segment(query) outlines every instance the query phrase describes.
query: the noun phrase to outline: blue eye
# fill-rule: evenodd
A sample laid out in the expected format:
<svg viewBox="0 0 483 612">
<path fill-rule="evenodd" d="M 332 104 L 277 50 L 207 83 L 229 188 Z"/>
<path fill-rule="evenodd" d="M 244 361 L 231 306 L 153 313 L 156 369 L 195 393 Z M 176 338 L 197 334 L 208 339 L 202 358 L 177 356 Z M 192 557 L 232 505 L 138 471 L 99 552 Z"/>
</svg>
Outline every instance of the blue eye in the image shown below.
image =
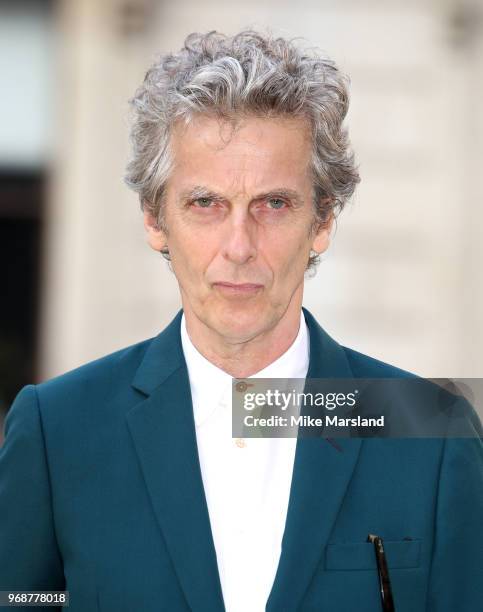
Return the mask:
<svg viewBox="0 0 483 612">
<path fill-rule="evenodd" d="M 278 210 L 282 208 L 285 204 L 285 202 L 279 198 L 273 198 L 268 201 L 270 206 L 273 210 Z"/>
<path fill-rule="evenodd" d="M 201 208 L 205 208 L 209 207 L 212 201 L 208 198 L 199 198 L 194 202 L 198 203 L 199 207 Z"/>
</svg>

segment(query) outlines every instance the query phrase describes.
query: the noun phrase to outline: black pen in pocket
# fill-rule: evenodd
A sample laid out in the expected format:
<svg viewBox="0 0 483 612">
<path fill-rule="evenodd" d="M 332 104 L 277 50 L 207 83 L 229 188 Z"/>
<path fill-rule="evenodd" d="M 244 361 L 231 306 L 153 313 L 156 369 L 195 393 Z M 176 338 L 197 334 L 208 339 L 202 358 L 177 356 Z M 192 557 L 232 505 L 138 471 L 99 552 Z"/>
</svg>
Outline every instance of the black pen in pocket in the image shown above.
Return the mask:
<svg viewBox="0 0 483 612">
<path fill-rule="evenodd" d="M 368 534 L 368 542 L 372 542 L 374 544 L 379 580 L 380 592 L 383 612 L 395 612 L 389 573 L 382 538 L 373 534 Z"/>
</svg>

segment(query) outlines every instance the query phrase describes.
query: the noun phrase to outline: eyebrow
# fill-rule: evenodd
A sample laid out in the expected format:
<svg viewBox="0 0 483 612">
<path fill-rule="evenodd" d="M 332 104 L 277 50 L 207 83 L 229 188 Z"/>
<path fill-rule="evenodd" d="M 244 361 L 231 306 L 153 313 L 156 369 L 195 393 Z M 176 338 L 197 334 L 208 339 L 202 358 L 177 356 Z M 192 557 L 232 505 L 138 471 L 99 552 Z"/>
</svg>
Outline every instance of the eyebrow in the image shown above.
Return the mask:
<svg viewBox="0 0 483 612">
<path fill-rule="evenodd" d="M 304 200 L 297 191 L 282 187 L 271 189 L 270 191 L 257 194 L 251 200 L 255 200 L 278 197 L 292 200 L 297 206 L 301 206 Z M 206 187 L 198 185 L 181 192 L 180 196 L 182 200 L 195 200 L 200 198 L 204 198 L 218 200 L 226 200 L 226 197 Z"/>
</svg>

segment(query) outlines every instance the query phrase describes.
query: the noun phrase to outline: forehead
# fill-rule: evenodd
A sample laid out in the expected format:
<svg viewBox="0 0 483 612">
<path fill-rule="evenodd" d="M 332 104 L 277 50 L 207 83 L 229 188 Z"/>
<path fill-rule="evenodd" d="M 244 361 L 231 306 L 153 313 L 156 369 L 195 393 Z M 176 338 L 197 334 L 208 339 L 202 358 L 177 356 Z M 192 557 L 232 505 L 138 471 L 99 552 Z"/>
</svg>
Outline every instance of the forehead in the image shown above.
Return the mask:
<svg viewBox="0 0 483 612">
<path fill-rule="evenodd" d="M 278 117 L 268 118 L 248 117 L 239 120 L 235 123 L 209 116 L 197 116 L 187 125 L 177 123 L 172 133 L 170 143 L 174 165 L 169 183 L 180 188 L 189 183 L 227 188 L 245 189 L 270 187 L 270 183 L 285 184 L 286 188 L 302 189 L 309 178 L 309 170 L 312 146 L 309 122 L 302 118 L 290 117 Z"/>
</svg>

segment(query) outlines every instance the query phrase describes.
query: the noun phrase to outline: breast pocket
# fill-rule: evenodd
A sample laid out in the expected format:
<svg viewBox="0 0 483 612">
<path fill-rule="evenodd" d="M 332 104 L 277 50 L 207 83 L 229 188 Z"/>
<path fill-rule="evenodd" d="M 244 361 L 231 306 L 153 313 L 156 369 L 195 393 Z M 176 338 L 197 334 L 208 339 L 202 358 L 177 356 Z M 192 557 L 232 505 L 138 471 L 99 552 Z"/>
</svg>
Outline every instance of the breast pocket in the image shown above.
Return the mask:
<svg viewBox="0 0 483 612">
<path fill-rule="evenodd" d="M 377 566 L 374 547 L 374 544 L 367 542 L 349 542 L 345 543 L 336 543 L 330 544 L 326 547 L 325 556 L 325 570 L 376 570 Z M 418 567 L 420 564 L 421 546 L 421 540 L 385 540 L 383 541 L 388 567 L 395 569 L 406 569 Z"/>
</svg>

